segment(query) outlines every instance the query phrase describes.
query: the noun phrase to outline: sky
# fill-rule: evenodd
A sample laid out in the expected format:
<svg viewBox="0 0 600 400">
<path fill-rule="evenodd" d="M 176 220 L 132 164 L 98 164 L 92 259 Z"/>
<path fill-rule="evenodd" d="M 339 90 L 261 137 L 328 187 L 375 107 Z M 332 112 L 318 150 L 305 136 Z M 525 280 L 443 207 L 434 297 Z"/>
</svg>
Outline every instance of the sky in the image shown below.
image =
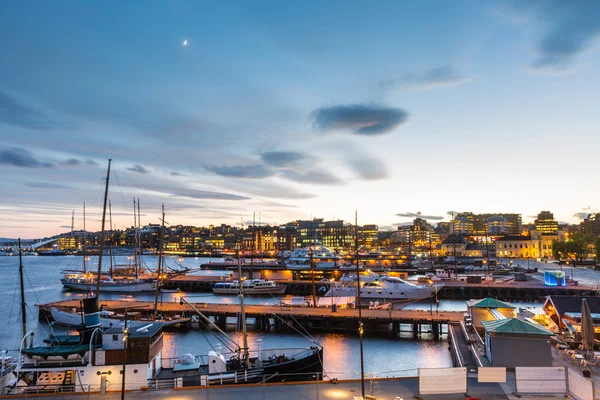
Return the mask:
<svg viewBox="0 0 600 400">
<path fill-rule="evenodd" d="M 86 202 L 86 230 L 99 230 L 108 158 L 112 160 L 109 190 L 114 228 L 133 226 L 133 197 L 139 198 L 143 224 L 158 223 L 162 203 L 169 225 L 249 224 L 254 213 L 263 225 L 313 218 L 353 220 L 357 209 L 359 224 L 375 223 L 388 230 L 412 220 L 420 212 L 434 222 L 450 219 L 448 211 L 521 213 L 526 223 L 542 210 L 551 210 L 558 220 L 576 224 L 584 214 L 599 210 L 598 170 L 600 82 L 600 1 L 541 0 L 524 2 L 272 1 L 145 1 L 64 2 L 0 1 L 0 237 L 37 238 L 70 231 L 73 211 L 76 229 L 83 228 L 82 207 Z"/>
</svg>

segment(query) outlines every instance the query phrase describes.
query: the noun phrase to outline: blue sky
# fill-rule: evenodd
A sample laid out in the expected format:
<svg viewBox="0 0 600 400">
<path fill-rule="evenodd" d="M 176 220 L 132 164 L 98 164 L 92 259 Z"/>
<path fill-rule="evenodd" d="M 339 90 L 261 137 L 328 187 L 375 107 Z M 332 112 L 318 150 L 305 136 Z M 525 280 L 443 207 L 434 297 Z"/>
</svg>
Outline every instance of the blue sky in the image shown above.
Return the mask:
<svg viewBox="0 0 600 400">
<path fill-rule="evenodd" d="M 202 225 L 248 221 L 254 211 L 266 223 L 281 223 L 300 218 L 320 217 L 352 220 L 356 208 L 361 222 L 390 227 L 411 219 L 397 214 L 417 213 L 447 218 L 447 210 L 522 213 L 525 221 L 542 210 L 550 209 L 560 221 L 578 222 L 577 213 L 599 209 L 597 178 L 599 75 L 600 2 L 540 0 L 532 2 L 227 2 L 0 2 L 0 163 L 3 194 L 0 198 L 0 237 L 36 237 L 65 231 L 76 209 L 76 227 L 81 228 L 81 206 L 87 202 L 89 229 L 98 229 L 105 170 L 108 157 L 114 160 L 110 192 L 116 228 L 132 225 L 131 198 L 140 197 L 144 223 L 156 223 L 163 202 L 170 223 Z"/>
</svg>

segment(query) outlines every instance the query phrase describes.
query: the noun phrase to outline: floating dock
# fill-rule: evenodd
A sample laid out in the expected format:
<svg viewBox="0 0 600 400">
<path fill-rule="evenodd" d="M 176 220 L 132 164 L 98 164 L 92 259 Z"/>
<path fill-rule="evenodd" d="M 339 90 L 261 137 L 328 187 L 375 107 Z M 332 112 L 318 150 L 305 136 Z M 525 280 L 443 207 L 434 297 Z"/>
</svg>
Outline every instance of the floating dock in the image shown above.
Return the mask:
<svg viewBox="0 0 600 400">
<path fill-rule="evenodd" d="M 305 329 L 310 332 L 332 332 L 356 334 L 358 329 L 358 309 L 343 307 L 333 312 L 332 308 L 299 306 L 246 305 L 245 309 L 248 325 L 258 331 L 291 332 L 297 329 Z M 453 322 L 461 322 L 464 317 L 464 312 L 438 311 L 361 309 L 365 335 L 387 335 L 395 338 L 402 332 L 410 332 L 413 338 L 418 339 L 423 334 L 431 334 L 435 340 L 448 332 L 447 325 Z M 190 303 L 223 330 L 233 318 L 235 324 L 239 324 L 239 304 Z M 102 309 L 112 311 L 118 314 L 124 314 L 125 310 L 139 312 L 141 319 L 150 318 L 154 303 L 146 301 L 100 300 L 100 304 Z M 183 315 L 192 316 L 197 314 L 188 305 L 172 302 L 163 302 L 157 309 L 164 319 Z M 39 305 L 39 319 L 51 321 L 51 307 L 67 310 L 79 309 L 79 300 L 74 299 Z"/>
</svg>

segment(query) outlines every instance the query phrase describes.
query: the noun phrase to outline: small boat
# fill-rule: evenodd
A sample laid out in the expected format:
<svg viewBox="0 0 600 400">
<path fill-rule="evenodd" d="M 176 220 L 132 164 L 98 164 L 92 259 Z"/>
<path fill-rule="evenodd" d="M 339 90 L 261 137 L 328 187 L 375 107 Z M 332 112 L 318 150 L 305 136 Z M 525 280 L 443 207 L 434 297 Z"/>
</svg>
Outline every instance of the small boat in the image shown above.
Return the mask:
<svg viewBox="0 0 600 400">
<path fill-rule="evenodd" d="M 151 281 L 138 280 L 132 279 L 124 279 L 114 280 L 109 278 L 100 281 L 100 290 L 103 292 L 116 292 L 121 293 L 136 292 L 153 292 L 156 288 L 156 283 Z M 91 292 L 96 290 L 96 275 L 79 272 L 67 272 L 61 280 L 64 288 L 69 290 Z"/>
<path fill-rule="evenodd" d="M 280 295 L 285 293 L 287 286 L 286 284 L 279 284 L 273 281 L 268 281 L 260 279 L 256 279 L 252 280 L 245 280 L 243 284 L 243 289 L 244 293 L 252 295 Z M 213 294 L 238 294 L 240 290 L 240 286 L 238 281 L 233 281 L 231 282 L 219 282 L 214 284 L 213 289 Z"/>
<path fill-rule="evenodd" d="M 75 310 L 69 311 L 58 309 L 52 306 L 51 310 L 51 314 L 56 324 L 67 326 L 78 326 L 82 324 L 83 315 Z M 174 318 L 159 318 L 155 320 L 140 319 L 138 320 L 129 320 L 128 325 L 132 327 L 137 327 L 145 325 L 149 323 L 162 323 L 165 328 L 171 327 L 188 322 L 190 318 L 178 316 Z M 123 317 L 119 318 L 114 312 L 104 310 L 100 312 L 100 319 L 102 328 L 106 329 L 125 325 L 125 321 Z"/>
</svg>

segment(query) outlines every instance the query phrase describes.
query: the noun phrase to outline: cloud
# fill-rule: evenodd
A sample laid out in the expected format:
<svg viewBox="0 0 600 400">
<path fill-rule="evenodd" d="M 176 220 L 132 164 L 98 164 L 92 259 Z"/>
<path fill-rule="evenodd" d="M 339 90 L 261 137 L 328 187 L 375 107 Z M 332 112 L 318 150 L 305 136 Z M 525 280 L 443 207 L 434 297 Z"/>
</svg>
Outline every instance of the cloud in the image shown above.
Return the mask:
<svg viewBox="0 0 600 400">
<path fill-rule="evenodd" d="M 145 168 L 138 164 L 135 165 L 135 166 L 127 168 L 128 171 L 137 172 L 135 173 L 146 174 L 150 172 Z"/>
<path fill-rule="evenodd" d="M 172 192 L 173 196 L 190 198 L 197 199 L 204 199 L 227 200 L 248 200 L 251 198 L 243 196 L 227 193 L 209 191 L 193 189 L 180 189 Z"/>
<path fill-rule="evenodd" d="M 49 130 L 58 126 L 49 120 L 45 114 L 33 108 L 23 104 L 13 97 L 2 91 L 0 91 L 0 122 L 23 128 L 37 130 Z"/>
<path fill-rule="evenodd" d="M 443 216 L 427 215 L 423 215 L 419 212 L 415 213 L 411 212 L 401 212 L 403 213 L 399 213 L 395 214 L 396 216 L 406 218 L 420 218 L 428 220 L 443 220 L 444 218 Z"/>
<path fill-rule="evenodd" d="M 361 179 L 366 180 L 379 180 L 386 179 L 389 175 L 386 165 L 380 160 L 376 158 L 364 155 L 360 155 L 349 161 L 350 167 L 359 175 Z"/>
<path fill-rule="evenodd" d="M 273 166 L 278 167 L 288 167 L 293 165 L 305 159 L 306 155 L 300 152 L 288 151 L 271 151 L 269 152 L 263 152 L 261 155 L 261 159 L 266 163 Z"/>
<path fill-rule="evenodd" d="M 535 2 L 518 2 L 509 7 L 510 14 L 521 22 L 540 21 L 544 24 L 544 33 L 537 43 L 536 48 L 537 57 L 531 65 L 532 69 L 551 72 L 564 72 L 569 70 L 577 57 L 591 47 L 596 39 L 600 36 L 600 3 L 596 0 L 567 1 L 553 0 L 542 0 Z"/>
<path fill-rule="evenodd" d="M 85 163 L 90 166 L 96 166 L 100 164 L 96 161 L 91 159 L 87 159 L 86 158 Z"/>
<path fill-rule="evenodd" d="M 311 117 L 313 120 L 313 128 L 319 131 L 326 132 L 338 130 L 349 130 L 352 134 L 368 136 L 378 135 L 390 132 L 408 120 L 409 114 L 402 109 L 379 105 L 353 104 L 351 105 L 340 105 L 318 108 L 312 112 Z"/>
<path fill-rule="evenodd" d="M 28 150 L 22 148 L 12 147 L 5 147 L 0 149 L 0 165 L 6 165 L 18 167 L 39 168 L 53 168 L 56 166 L 54 164 L 46 162 L 42 162 L 34 158 Z"/>
<path fill-rule="evenodd" d="M 401 78 L 384 80 L 379 83 L 380 87 L 385 90 L 396 88 L 403 89 L 421 90 L 428 89 L 457 86 L 469 82 L 471 79 L 449 66 L 445 66 L 432 69 L 419 73 L 411 73 L 403 75 Z"/>
<path fill-rule="evenodd" d="M 178 177 L 181 176 L 185 176 L 184 174 L 177 172 L 174 171 L 169 174 L 172 176 Z"/>
<path fill-rule="evenodd" d="M 258 179 L 269 177 L 274 175 L 273 171 L 263 165 L 257 164 L 258 165 L 238 166 L 223 166 L 219 167 L 215 166 L 205 166 L 205 169 L 214 173 L 221 176 L 235 178 Z"/>
<path fill-rule="evenodd" d="M 51 189 L 72 189 L 72 187 L 66 185 L 53 183 L 45 182 L 26 182 L 28 183 L 24 183 L 24 186 L 32 188 Z"/>
<path fill-rule="evenodd" d="M 82 163 L 82 161 L 78 159 L 74 158 L 70 158 L 66 160 L 61 162 L 60 164 L 66 166 L 80 166 Z"/>
<path fill-rule="evenodd" d="M 283 171 L 282 176 L 287 179 L 297 182 L 315 184 L 327 184 L 331 185 L 342 184 L 343 182 L 341 179 L 325 171 L 318 169 L 314 169 L 305 173 L 301 173 L 290 170 Z"/>
<path fill-rule="evenodd" d="M 573 214 L 573 217 L 582 220 L 586 219 L 590 214 L 593 214 L 590 212 L 580 212 Z"/>
</svg>

